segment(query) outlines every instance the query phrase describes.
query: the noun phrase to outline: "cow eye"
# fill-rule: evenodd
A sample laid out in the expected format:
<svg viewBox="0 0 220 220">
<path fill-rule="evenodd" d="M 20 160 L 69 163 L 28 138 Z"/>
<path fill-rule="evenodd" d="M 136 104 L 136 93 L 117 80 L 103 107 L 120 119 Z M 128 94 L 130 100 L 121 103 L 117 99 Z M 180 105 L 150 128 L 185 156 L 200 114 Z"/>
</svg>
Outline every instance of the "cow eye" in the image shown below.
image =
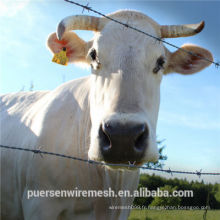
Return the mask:
<svg viewBox="0 0 220 220">
<path fill-rule="evenodd" d="M 95 61 L 97 57 L 97 54 L 95 48 L 94 50 L 93 48 L 89 54 L 92 60 Z"/>
<path fill-rule="evenodd" d="M 153 69 L 153 73 L 158 73 L 159 70 L 165 67 L 163 67 L 163 66 L 165 62 L 164 57 L 160 56 L 162 57 L 160 57 L 157 59 L 155 68 Z"/>
</svg>

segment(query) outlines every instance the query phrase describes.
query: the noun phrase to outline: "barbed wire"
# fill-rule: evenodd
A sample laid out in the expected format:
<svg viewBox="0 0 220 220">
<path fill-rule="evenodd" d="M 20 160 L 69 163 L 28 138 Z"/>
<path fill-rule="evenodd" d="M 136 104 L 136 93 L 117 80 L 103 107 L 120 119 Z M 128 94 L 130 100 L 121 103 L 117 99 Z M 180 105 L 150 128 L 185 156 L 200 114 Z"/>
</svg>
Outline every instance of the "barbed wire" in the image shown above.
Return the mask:
<svg viewBox="0 0 220 220">
<path fill-rule="evenodd" d="M 63 0 L 69 3 L 74 4 L 78 6 L 83 8 L 82 14 L 83 13 L 85 9 L 99 15 L 104 17 L 114 22 L 122 25 L 126 27 L 148 36 L 166 44 L 170 46 L 183 51 L 191 55 L 207 61 L 208 62 L 214 64 L 217 69 L 220 65 L 220 62 L 216 62 L 209 59 L 205 57 L 203 57 L 197 54 L 183 48 L 177 46 L 173 44 L 166 41 L 162 38 L 157 37 L 150 34 L 146 32 L 129 25 L 120 21 L 110 17 L 96 10 L 91 7 L 89 7 L 89 3 L 86 4 L 88 5 L 83 5 L 74 1 L 68 0 Z"/>
<path fill-rule="evenodd" d="M 133 163 L 133 164 L 128 161 L 129 164 L 116 164 L 101 162 L 99 161 L 89 160 L 73 156 L 63 154 L 59 153 L 50 152 L 41 150 L 41 147 L 37 149 L 22 148 L 20 147 L 10 146 L 0 145 L 1 148 L 16 150 L 31 152 L 35 153 L 33 154 L 39 154 L 43 159 L 43 154 L 46 155 L 50 155 L 63 158 L 75 160 L 91 164 L 98 165 L 114 167 L 122 167 L 134 169 L 139 169 L 150 170 L 155 171 L 168 173 L 172 175 L 175 173 L 178 174 L 185 174 L 196 175 L 199 177 L 201 177 L 203 175 L 211 175 L 215 176 L 220 175 L 220 173 L 212 172 L 202 172 L 202 170 L 193 172 L 194 171 L 182 171 L 167 169 L 152 168 L 144 166 L 138 166 Z"/>
</svg>

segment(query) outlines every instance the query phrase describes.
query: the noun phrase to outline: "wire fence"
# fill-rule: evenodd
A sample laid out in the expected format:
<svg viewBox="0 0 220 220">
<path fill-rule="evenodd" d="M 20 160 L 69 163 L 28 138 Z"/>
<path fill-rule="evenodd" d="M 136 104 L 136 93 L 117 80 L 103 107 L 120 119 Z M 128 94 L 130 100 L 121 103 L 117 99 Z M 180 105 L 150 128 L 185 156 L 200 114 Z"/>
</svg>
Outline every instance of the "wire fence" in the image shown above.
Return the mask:
<svg viewBox="0 0 220 220">
<path fill-rule="evenodd" d="M 130 169 L 139 169 L 150 170 L 155 171 L 168 173 L 172 175 L 173 174 L 185 174 L 196 175 L 199 177 L 203 175 L 207 175 L 218 176 L 220 175 L 220 173 L 214 172 L 202 172 L 202 170 L 198 171 L 182 171 L 167 169 L 152 168 L 145 166 L 138 166 L 134 164 L 136 163 L 130 163 L 128 160 L 128 164 L 116 164 L 108 163 L 97 161 L 85 159 L 69 155 L 65 155 L 65 154 L 43 151 L 39 148 L 40 149 L 33 149 L 18 147 L 12 146 L 8 146 L 0 145 L 1 148 L 16 150 L 31 152 L 35 154 L 39 154 L 42 158 L 44 154 L 45 155 L 49 155 L 63 158 L 70 159 L 87 163 L 95 165 L 109 166 L 112 167 L 122 167 Z"/>
<path fill-rule="evenodd" d="M 94 13 L 104 17 L 114 22 L 122 25 L 127 28 L 129 28 L 147 36 L 153 38 L 158 41 L 161 42 L 162 42 L 170 46 L 183 51 L 191 55 L 192 56 L 194 56 L 206 61 L 215 65 L 216 69 L 217 68 L 220 66 L 220 62 L 213 61 L 207 58 L 192 52 L 188 50 L 184 49 L 166 41 L 162 38 L 157 37 L 150 34 L 146 32 L 135 27 L 131 26 L 126 23 L 124 23 L 120 21 L 108 16 L 96 10 L 91 7 L 89 7 L 89 4 L 85 5 L 83 5 L 74 1 L 68 0 L 63 0 L 65 1 L 72 4 L 76 5 L 83 8 L 82 14 L 85 11 L 83 10 L 88 10 L 89 13 L 90 11 Z"/>
</svg>

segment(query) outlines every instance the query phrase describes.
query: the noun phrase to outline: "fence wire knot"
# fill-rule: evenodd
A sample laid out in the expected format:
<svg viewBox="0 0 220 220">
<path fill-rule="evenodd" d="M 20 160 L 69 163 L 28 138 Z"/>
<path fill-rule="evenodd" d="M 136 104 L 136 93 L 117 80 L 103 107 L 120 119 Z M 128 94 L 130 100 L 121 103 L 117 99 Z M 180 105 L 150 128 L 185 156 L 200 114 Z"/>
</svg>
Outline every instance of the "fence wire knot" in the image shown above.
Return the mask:
<svg viewBox="0 0 220 220">
<path fill-rule="evenodd" d="M 167 171 L 167 173 L 171 174 L 172 177 L 173 175 L 172 170 L 169 168 Z"/>
<path fill-rule="evenodd" d="M 41 152 L 42 146 L 40 146 L 36 149 L 34 149 L 32 150 L 33 154 L 33 158 L 35 154 L 38 154 L 42 157 L 40 158 L 43 158 L 42 151 Z"/>
<path fill-rule="evenodd" d="M 200 178 L 201 177 L 201 173 L 202 169 L 199 170 L 201 171 L 197 171 L 196 169 L 196 175 Z"/>
<path fill-rule="evenodd" d="M 215 63 L 215 67 L 218 69 L 220 65 L 220 62 L 218 61 Z"/>
<path fill-rule="evenodd" d="M 129 167 L 128 165 L 129 170 L 131 168 L 135 168 L 136 166 L 135 165 L 136 161 L 132 162 L 128 161 Z"/>
<path fill-rule="evenodd" d="M 93 161 L 91 160 L 86 161 L 90 164 L 93 164 Z"/>
<path fill-rule="evenodd" d="M 122 24 L 127 28 L 129 28 L 129 25 L 125 23 L 126 24 Z"/>
<path fill-rule="evenodd" d="M 89 7 L 89 3 L 88 2 L 86 6 L 83 6 L 83 7 L 82 13 L 84 13 L 85 8 L 88 12 L 91 10 L 91 7 Z"/>
</svg>

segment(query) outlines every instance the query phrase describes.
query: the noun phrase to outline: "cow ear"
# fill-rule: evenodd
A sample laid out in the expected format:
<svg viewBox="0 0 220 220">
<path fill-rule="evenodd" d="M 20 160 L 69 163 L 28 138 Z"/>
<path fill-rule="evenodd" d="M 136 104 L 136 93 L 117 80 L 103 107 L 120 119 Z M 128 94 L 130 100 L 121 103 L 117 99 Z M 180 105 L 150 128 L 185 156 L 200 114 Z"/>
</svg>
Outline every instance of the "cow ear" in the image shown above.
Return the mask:
<svg viewBox="0 0 220 220">
<path fill-rule="evenodd" d="M 207 59 L 213 62 L 213 57 L 211 53 L 207 50 L 198 46 L 190 44 L 186 44 L 181 47 L 184 50 L 179 49 L 173 53 L 168 52 L 168 63 L 166 68 L 165 69 L 164 74 L 175 72 L 186 75 L 188 74 L 192 74 L 200 71 L 205 68 L 211 64 L 212 63 L 204 59 Z M 194 54 L 196 54 L 199 56 L 194 56 L 182 50 L 190 51 Z"/>
<path fill-rule="evenodd" d="M 47 45 L 50 51 L 54 54 L 59 53 L 65 46 L 66 50 L 66 54 L 68 58 L 69 62 L 86 62 L 87 47 L 87 43 L 85 41 L 78 37 L 78 35 L 72 32 L 69 32 L 65 33 L 62 39 L 63 40 L 58 40 L 56 34 L 57 33 L 53 33 L 48 37 L 47 44 Z"/>
</svg>

